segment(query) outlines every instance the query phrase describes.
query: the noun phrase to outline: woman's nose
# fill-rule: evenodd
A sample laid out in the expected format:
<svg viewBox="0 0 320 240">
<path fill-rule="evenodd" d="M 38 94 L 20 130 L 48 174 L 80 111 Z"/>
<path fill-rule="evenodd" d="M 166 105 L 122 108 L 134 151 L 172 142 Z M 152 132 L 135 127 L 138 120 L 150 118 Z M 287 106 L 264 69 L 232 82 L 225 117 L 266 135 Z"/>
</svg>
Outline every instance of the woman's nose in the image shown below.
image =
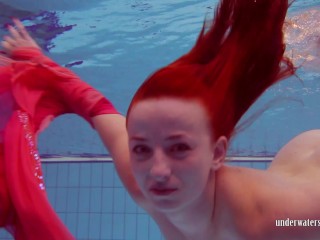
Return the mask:
<svg viewBox="0 0 320 240">
<path fill-rule="evenodd" d="M 153 157 L 152 165 L 150 171 L 150 177 L 155 178 L 153 179 L 159 182 L 164 182 L 168 180 L 171 174 L 171 169 L 170 165 L 169 160 L 166 156 L 162 151 L 155 151 Z"/>
</svg>

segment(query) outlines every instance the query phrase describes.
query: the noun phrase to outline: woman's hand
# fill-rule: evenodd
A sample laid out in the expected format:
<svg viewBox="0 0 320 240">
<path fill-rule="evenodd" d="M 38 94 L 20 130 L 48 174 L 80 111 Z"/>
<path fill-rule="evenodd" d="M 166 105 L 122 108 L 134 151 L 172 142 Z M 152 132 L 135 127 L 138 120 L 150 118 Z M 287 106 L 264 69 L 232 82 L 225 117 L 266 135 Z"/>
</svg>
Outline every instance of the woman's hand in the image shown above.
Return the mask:
<svg viewBox="0 0 320 240">
<path fill-rule="evenodd" d="M 29 34 L 19 19 L 13 19 L 14 26 L 8 25 L 8 30 L 10 34 L 3 37 L 3 41 L 1 43 L 2 46 L 7 55 L 11 56 L 13 51 L 19 48 L 24 47 L 32 47 L 40 49 L 40 47 L 39 46 Z"/>
</svg>

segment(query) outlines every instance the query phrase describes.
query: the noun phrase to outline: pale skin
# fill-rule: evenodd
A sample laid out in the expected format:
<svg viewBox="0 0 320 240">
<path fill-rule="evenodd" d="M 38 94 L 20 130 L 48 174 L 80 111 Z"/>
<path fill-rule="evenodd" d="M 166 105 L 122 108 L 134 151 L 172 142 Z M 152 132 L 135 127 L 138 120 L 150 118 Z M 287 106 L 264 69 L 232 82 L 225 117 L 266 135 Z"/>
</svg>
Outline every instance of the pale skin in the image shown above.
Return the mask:
<svg viewBox="0 0 320 240">
<path fill-rule="evenodd" d="M 212 136 L 206 110 L 199 102 L 173 98 L 161 98 L 142 101 L 133 107 L 126 126 L 126 119 L 120 115 L 102 115 L 92 118 L 94 126 L 112 156 L 119 175 L 128 191 L 136 202 L 154 218 L 167 240 L 189 240 L 198 239 L 241 240 L 254 239 L 258 240 L 287 239 L 308 239 L 312 240 L 320 238 L 320 227 L 275 227 L 275 219 L 320 219 L 320 189 L 320 130 L 314 130 L 303 133 L 293 139 L 278 152 L 267 171 L 225 165 L 225 158 L 229 141 L 223 136 Z M 18 20 L 13 20 L 17 28 L 9 27 L 10 36 L 5 37 L 2 45 L 9 56 L 17 47 L 38 47 Z"/>
</svg>

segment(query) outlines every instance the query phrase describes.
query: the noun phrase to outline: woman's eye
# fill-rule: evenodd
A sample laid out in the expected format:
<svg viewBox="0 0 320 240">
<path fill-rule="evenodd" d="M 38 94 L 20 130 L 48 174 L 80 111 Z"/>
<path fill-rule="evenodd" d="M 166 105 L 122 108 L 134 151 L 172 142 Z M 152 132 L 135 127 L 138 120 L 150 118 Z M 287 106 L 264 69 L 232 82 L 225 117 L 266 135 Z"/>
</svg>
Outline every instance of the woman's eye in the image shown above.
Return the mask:
<svg viewBox="0 0 320 240">
<path fill-rule="evenodd" d="M 151 152 L 151 149 L 149 147 L 142 145 L 138 145 L 134 147 L 133 146 L 132 152 L 136 154 L 147 154 Z"/>
<path fill-rule="evenodd" d="M 178 152 L 183 152 L 191 150 L 190 146 L 186 144 L 182 143 L 178 143 L 180 144 L 174 144 L 170 149 L 171 152 L 175 152 L 180 153 Z"/>
</svg>

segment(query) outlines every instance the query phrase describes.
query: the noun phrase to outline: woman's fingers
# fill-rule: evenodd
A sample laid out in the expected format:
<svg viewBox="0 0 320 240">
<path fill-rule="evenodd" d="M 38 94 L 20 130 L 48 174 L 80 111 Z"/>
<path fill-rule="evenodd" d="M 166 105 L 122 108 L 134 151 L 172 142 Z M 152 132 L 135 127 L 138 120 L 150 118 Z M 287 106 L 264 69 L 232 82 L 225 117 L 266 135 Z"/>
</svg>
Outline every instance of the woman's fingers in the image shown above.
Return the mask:
<svg viewBox="0 0 320 240">
<path fill-rule="evenodd" d="M 13 20 L 14 26 L 10 25 L 8 26 L 8 30 L 13 38 L 17 40 L 22 39 L 29 39 L 31 38 L 29 34 L 25 28 L 21 21 L 15 18 Z"/>
<path fill-rule="evenodd" d="M 16 41 L 11 37 L 6 35 L 6 36 L 3 37 L 3 41 L 8 43 L 10 45 L 14 46 Z"/>
<path fill-rule="evenodd" d="M 9 25 L 8 28 L 8 30 L 12 38 L 18 40 L 22 38 L 22 37 L 19 32 L 18 32 L 16 28 L 15 28 L 11 25 Z"/>
<path fill-rule="evenodd" d="M 28 39 L 32 38 L 31 37 L 20 20 L 15 18 L 14 17 L 13 22 L 15 25 L 19 34 L 22 38 Z"/>
<path fill-rule="evenodd" d="M 2 47 L 7 51 L 7 50 L 12 48 L 12 46 L 6 41 L 2 41 L 1 44 Z"/>
<path fill-rule="evenodd" d="M 4 36 L 3 38 L 3 42 L 2 40 L 1 45 L 4 49 L 4 50 L 6 53 L 10 53 L 11 51 L 15 46 L 15 40 L 14 40 L 9 36 Z"/>
<path fill-rule="evenodd" d="M 9 33 L 8 35 L 3 37 L 3 40 L 1 44 L 4 49 L 9 55 L 16 49 L 22 47 L 34 47 L 40 49 L 38 45 L 30 35 L 20 20 L 16 19 L 13 19 L 13 26 L 9 24 L 8 29 Z"/>
</svg>

